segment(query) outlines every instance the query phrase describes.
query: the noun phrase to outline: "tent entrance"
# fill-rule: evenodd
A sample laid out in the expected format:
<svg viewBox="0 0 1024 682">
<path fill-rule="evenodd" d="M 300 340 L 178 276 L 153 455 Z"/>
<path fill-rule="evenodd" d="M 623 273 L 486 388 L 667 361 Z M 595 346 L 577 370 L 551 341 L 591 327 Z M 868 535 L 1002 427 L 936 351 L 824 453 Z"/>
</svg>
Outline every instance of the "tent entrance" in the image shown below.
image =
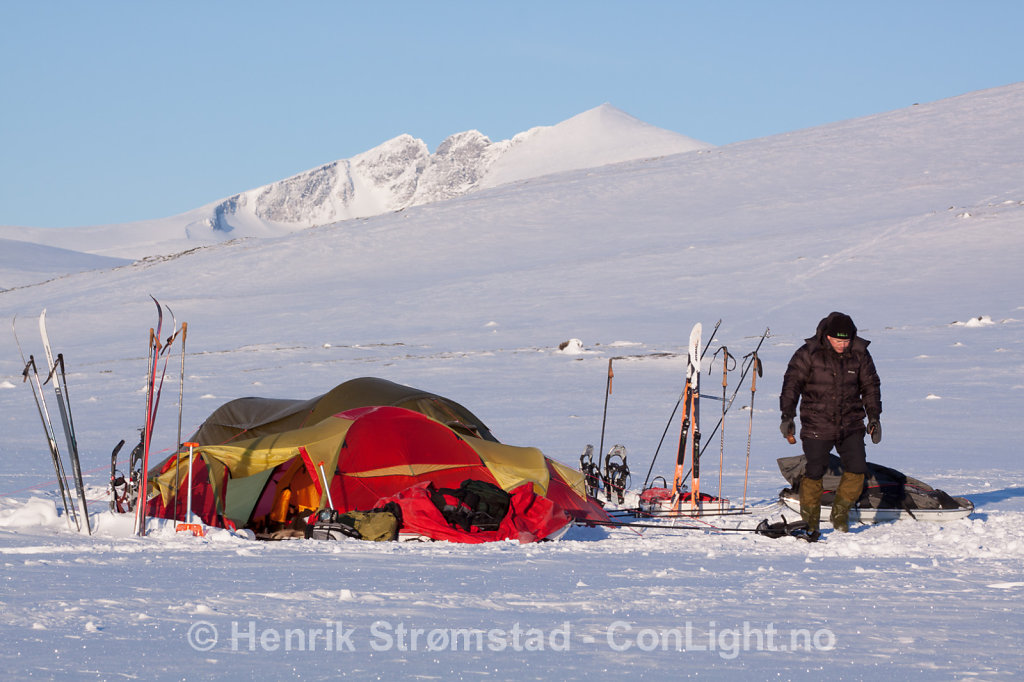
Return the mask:
<svg viewBox="0 0 1024 682">
<path fill-rule="evenodd" d="M 228 497 L 231 498 L 232 484 L 237 485 L 236 491 L 242 491 L 240 497 L 248 502 L 225 514 L 239 525 L 251 528 L 256 532 L 273 532 L 284 529 L 297 519 L 303 520 L 318 509 L 320 504 L 320 487 L 308 469 L 302 457 L 295 457 L 277 466 L 259 474 L 230 482 Z"/>
</svg>

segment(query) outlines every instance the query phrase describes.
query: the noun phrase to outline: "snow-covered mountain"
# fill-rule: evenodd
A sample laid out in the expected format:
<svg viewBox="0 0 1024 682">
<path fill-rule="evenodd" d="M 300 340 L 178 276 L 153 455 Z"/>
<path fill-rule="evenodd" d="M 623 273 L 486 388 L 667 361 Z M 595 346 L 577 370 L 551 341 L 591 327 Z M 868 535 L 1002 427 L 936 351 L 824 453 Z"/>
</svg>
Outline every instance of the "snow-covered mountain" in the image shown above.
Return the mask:
<svg viewBox="0 0 1024 682">
<path fill-rule="evenodd" d="M 375 215 L 460 196 L 475 190 L 559 172 L 696 150 L 710 146 L 682 135 L 650 126 L 606 104 L 549 127 L 537 127 L 503 141 L 494 142 L 475 129 L 450 136 L 431 154 L 424 142 L 406 133 L 350 159 L 337 161 L 269 185 L 238 194 L 216 204 L 210 228 L 227 234 L 256 222 L 296 229 Z"/>
<path fill-rule="evenodd" d="M 368 217 L 456 197 L 481 189 L 556 173 L 709 148 L 705 143 L 644 123 L 606 103 L 553 126 L 536 127 L 510 139 L 494 142 L 476 130 L 455 134 L 444 140 L 432 154 L 422 140 L 404 134 L 349 159 L 337 161 L 169 218 L 117 225 L 55 230 L 24 228 L 0 228 L 0 237 L 34 241 L 89 253 L 128 258 L 163 255 L 234 238 L 275 236 L 345 220 Z"/>
</svg>

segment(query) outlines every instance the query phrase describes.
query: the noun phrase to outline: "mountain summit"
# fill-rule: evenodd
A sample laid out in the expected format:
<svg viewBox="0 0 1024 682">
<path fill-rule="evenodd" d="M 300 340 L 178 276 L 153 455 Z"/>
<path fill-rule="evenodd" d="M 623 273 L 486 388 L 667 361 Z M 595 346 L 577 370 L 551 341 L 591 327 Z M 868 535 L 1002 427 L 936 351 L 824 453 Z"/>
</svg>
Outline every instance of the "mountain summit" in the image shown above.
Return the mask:
<svg viewBox="0 0 1024 682">
<path fill-rule="evenodd" d="M 711 145 L 650 125 L 606 103 L 553 126 L 537 127 L 517 135 L 508 142 L 508 151 L 495 160 L 480 183 L 480 188 L 491 187 L 547 174 L 706 149 Z"/>
<path fill-rule="evenodd" d="M 336 161 L 268 185 L 237 194 L 213 205 L 211 215 L 189 226 L 190 236 L 201 237 L 206 230 L 223 233 L 259 233 L 268 226 L 292 230 L 374 215 L 459 196 L 469 192 L 554 173 L 703 149 L 711 145 L 645 123 L 606 103 L 553 126 L 536 127 L 506 140 L 494 142 L 475 129 L 447 137 L 432 154 L 423 141 L 404 134 L 350 159 Z"/>
</svg>

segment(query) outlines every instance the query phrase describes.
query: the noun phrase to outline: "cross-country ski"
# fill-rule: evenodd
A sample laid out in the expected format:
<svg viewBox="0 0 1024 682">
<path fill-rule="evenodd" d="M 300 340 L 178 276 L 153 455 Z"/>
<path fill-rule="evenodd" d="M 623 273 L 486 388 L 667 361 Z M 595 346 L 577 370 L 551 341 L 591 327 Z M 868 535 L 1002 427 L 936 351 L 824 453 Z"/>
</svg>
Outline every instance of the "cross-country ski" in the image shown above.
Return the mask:
<svg viewBox="0 0 1024 682">
<path fill-rule="evenodd" d="M 58 355 L 55 361 L 47 332 L 45 321 L 45 308 L 39 316 L 39 328 L 48 368 L 46 381 L 43 383 L 52 383 L 69 454 L 78 500 L 78 516 L 87 532 L 91 534 L 91 529 L 77 443 L 71 409 L 67 393 L 66 376 L 63 355 Z"/>
<path fill-rule="evenodd" d="M 79 511 L 75 509 L 72 495 L 65 474 L 63 462 L 56 439 L 56 435 L 43 392 L 42 384 L 34 356 L 30 355 L 27 361 L 17 336 L 15 316 L 12 320 L 12 332 L 23 364 L 22 381 L 30 386 L 37 411 L 44 430 L 50 457 L 53 465 L 64 513 L 69 525 L 73 524 L 79 531 L 82 525 L 82 520 L 79 515 Z"/>
</svg>

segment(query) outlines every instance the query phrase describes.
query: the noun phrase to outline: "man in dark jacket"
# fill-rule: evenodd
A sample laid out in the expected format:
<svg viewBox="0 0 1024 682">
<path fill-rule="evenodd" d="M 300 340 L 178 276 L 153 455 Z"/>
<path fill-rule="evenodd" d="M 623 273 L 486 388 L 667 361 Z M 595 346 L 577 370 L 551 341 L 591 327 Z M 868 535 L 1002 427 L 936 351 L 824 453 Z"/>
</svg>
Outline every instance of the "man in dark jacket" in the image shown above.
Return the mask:
<svg viewBox="0 0 1024 682">
<path fill-rule="evenodd" d="M 830 451 L 834 446 L 840 458 L 843 474 L 835 495 L 830 520 L 836 531 L 847 532 L 849 510 L 860 497 L 867 469 L 864 436 L 869 433 L 874 444 L 881 440 L 880 414 L 882 410 L 879 378 L 868 349 L 869 341 L 857 336 L 856 326 L 847 314 L 833 312 L 819 322 L 816 334 L 795 352 L 786 370 L 780 400 L 782 419 L 780 428 L 784 437 L 795 444 L 795 419 L 799 402 L 801 428 L 800 435 L 806 460 L 805 474 L 799 485 L 801 514 L 813 534 L 819 528 L 822 482 Z"/>
</svg>

